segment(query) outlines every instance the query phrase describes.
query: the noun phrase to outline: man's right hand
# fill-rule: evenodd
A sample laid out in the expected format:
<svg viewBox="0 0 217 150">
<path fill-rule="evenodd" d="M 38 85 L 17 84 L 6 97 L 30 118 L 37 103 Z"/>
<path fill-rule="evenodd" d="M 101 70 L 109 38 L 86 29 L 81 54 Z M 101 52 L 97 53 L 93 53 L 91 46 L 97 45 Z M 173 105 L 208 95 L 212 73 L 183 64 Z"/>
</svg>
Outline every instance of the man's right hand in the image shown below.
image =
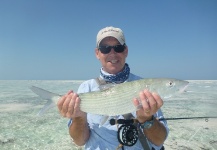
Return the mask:
<svg viewBox="0 0 217 150">
<path fill-rule="evenodd" d="M 86 113 L 80 110 L 80 99 L 78 95 L 79 94 L 74 93 L 73 91 L 69 91 L 66 95 L 62 96 L 58 101 L 57 105 L 60 113 L 63 117 L 66 117 L 71 119 L 80 118 L 86 118 Z"/>
</svg>

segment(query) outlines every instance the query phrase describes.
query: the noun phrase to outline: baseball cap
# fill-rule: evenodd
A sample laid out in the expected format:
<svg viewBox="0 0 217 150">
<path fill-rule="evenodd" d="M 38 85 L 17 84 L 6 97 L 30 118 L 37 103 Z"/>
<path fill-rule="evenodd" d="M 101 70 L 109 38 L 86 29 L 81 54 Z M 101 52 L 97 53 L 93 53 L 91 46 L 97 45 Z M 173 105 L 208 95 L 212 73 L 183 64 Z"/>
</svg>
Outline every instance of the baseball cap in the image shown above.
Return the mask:
<svg viewBox="0 0 217 150">
<path fill-rule="evenodd" d="M 97 35 L 96 42 L 96 46 L 98 47 L 100 43 L 104 38 L 109 37 L 113 37 L 117 39 L 120 43 L 122 46 L 125 42 L 125 39 L 123 31 L 119 28 L 117 28 L 110 26 L 111 27 L 106 27 L 100 30 Z"/>
</svg>

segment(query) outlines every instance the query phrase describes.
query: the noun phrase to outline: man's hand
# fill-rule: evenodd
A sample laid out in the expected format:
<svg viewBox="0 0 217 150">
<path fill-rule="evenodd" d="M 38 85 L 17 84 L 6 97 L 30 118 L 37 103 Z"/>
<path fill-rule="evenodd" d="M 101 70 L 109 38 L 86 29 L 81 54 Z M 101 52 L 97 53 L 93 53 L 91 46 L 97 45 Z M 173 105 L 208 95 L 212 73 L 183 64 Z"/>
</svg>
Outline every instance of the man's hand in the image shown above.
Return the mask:
<svg viewBox="0 0 217 150">
<path fill-rule="evenodd" d="M 145 121 L 150 120 L 155 113 L 160 109 L 163 104 L 163 101 L 157 93 L 152 93 L 147 90 L 143 90 L 145 91 L 141 91 L 139 94 L 140 102 L 138 99 L 134 99 L 134 104 L 137 108 L 139 104 L 140 106 L 141 104 L 141 108 L 138 110 L 137 111 L 137 118 L 140 123 L 144 123 Z"/>
<path fill-rule="evenodd" d="M 80 99 L 77 94 L 72 91 L 69 91 L 68 93 L 60 98 L 57 104 L 60 114 L 64 117 L 70 118 L 73 119 L 78 118 L 82 118 L 86 117 L 86 113 L 80 110 Z"/>
<path fill-rule="evenodd" d="M 86 142 L 88 139 L 90 135 L 90 133 L 87 121 L 87 114 L 84 112 L 80 110 L 80 99 L 77 94 L 72 91 L 69 91 L 68 93 L 60 98 L 57 104 L 60 114 L 64 117 L 66 117 L 72 119 L 73 121 L 69 128 L 69 133 L 73 140 L 76 145 L 83 146 Z"/>
</svg>

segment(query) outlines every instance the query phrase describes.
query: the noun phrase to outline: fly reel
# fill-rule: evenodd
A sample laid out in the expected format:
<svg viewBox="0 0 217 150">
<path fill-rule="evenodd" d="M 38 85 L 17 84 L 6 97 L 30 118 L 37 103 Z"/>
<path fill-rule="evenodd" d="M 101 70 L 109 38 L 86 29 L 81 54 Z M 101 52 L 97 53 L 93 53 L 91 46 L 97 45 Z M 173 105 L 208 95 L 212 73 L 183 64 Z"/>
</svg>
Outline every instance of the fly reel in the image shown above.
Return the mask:
<svg viewBox="0 0 217 150">
<path fill-rule="evenodd" d="M 114 124 L 118 123 L 119 124 L 123 124 L 118 128 L 118 132 L 117 136 L 118 140 L 120 143 L 121 144 L 125 146 L 131 146 L 135 145 L 138 139 L 138 131 L 136 126 L 134 125 L 133 124 L 134 121 L 132 120 L 127 120 L 121 119 L 117 120 L 117 122 L 115 120 L 111 119 L 110 122 L 110 124 L 114 125 Z"/>
</svg>

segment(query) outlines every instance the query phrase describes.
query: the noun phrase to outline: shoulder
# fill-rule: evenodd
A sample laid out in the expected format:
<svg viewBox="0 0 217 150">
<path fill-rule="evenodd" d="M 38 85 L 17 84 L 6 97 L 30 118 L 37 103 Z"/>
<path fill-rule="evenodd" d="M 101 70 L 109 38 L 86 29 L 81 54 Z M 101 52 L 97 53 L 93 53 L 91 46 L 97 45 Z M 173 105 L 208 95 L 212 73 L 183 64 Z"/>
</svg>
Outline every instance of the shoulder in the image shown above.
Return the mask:
<svg viewBox="0 0 217 150">
<path fill-rule="evenodd" d="M 96 79 L 89 79 L 91 80 L 87 80 L 82 83 L 81 84 L 78 89 L 77 93 L 84 93 L 97 90 L 98 89 L 98 85 L 95 80 Z"/>
<path fill-rule="evenodd" d="M 128 80 L 128 81 L 132 81 L 141 79 L 143 78 L 134 74 L 130 73 Z"/>
</svg>

